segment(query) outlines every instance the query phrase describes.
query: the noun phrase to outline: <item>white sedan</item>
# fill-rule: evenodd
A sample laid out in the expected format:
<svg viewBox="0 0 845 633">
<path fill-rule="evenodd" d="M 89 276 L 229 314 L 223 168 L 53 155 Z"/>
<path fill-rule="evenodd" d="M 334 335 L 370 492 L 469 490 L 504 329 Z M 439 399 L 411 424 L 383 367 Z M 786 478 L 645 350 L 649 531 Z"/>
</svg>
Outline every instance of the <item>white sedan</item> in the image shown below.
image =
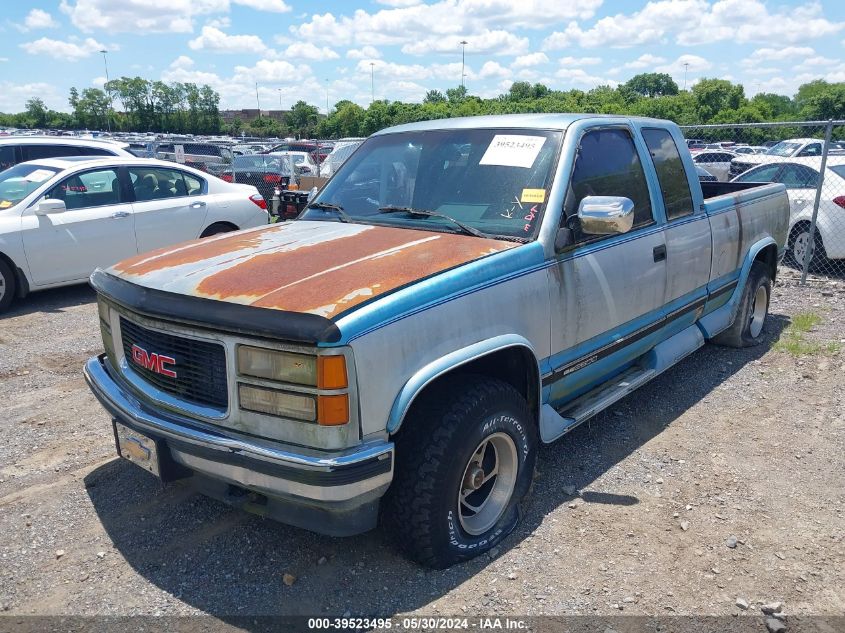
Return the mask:
<svg viewBox="0 0 845 633">
<path fill-rule="evenodd" d="M 86 281 L 95 268 L 109 266 L 130 256 L 184 241 L 269 223 L 266 203 L 255 187 L 242 184 L 231 184 L 201 171 L 169 162 L 138 158 L 94 158 L 82 156 L 46 159 L 21 163 L 0 173 L 0 313 L 8 307 L 15 296 L 24 296 L 27 292 Z"/>
<path fill-rule="evenodd" d="M 738 154 L 724 149 L 704 149 L 706 150 L 697 151 L 692 154 L 694 163 L 703 167 L 720 181 L 725 181 L 729 180 L 729 169 L 732 161 Z"/>
<path fill-rule="evenodd" d="M 786 186 L 790 204 L 790 227 L 787 256 L 795 264 L 802 265 L 808 246 L 812 249 L 810 263 L 810 270 L 823 270 L 828 261 L 845 259 L 845 156 L 830 156 L 827 161 L 818 210 L 815 237 L 810 236 L 811 220 L 820 173 L 821 158 L 796 158 L 782 159 L 752 168 L 733 179 L 733 182 L 778 182 Z"/>
</svg>

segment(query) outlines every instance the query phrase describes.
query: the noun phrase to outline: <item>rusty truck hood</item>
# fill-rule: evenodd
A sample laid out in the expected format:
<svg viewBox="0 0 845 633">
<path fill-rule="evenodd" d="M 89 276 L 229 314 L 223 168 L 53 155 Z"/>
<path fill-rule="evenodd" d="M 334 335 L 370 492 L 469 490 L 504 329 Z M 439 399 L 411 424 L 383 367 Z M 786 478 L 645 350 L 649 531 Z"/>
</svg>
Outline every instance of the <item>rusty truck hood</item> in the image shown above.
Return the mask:
<svg viewBox="0 0 845 633">
<path fill-rule="evenodd" d="M 122 261 L 108 271 L 112 275 L 143 287 L 174 293 L 272 309 L 312 314 L 331 318 L 361 303 L 371 300 L 415 281 L 518 245 L 513 242 L 422 230 L 332 222 L 296 221 L 207 238 L 150 252 Z"/>
</svg>

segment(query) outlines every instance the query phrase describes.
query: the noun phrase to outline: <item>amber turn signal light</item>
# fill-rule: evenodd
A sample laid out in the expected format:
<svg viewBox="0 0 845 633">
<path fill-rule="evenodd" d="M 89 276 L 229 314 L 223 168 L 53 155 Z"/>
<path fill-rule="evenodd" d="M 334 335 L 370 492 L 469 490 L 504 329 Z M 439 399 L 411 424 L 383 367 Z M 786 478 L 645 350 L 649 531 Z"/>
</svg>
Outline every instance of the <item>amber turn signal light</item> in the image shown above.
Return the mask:
<svg viewBox="0 0 845 633">
<path fill-rule="evenodd" d="M 326 390 L 347 388 L 348 384 L 345 361 L 345 357 L 341 355 L 336 355 L 332 356 L 319 356 L 317 364 L 317 388 Z"/>
<path fill-rule="evenodd" d="M 349 406 L 347 393 L 338 395 L 318 395 L 318 414 L 317 421 L 319 425 L 332 426 L 346 424 L 349 420 Z"/>
</svg>

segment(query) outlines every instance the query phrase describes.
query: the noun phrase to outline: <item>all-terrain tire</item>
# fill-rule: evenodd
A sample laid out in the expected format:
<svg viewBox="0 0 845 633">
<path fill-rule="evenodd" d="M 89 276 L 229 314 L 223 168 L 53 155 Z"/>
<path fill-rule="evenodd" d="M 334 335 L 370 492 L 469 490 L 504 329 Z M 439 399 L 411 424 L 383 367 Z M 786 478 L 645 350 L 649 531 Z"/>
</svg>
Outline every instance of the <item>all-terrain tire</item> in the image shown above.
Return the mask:
<svg viewBox="0 0 845 633">
<path fill-rule="evenodd" d="M 397 446 L 394 480 L 383 504 L 383 523 L 409 558 L 429 567 L 444 568 L 487 552 L 512 532 L 521 517 L 521 503 L 531 487 L 535 469 L 538 439 L 536 427 L 523 396 L 508 383 L 482 376 L 468 375 L 453 379 L 421 397 L 409 413 L 396 440 Z M 512 492 L 496 522 L 482 533 L 472 534 L 463 529 L 465 519 L 459 498 L 463 491 L 471 461 L 485 441 L 489 444 L 496 442 L 516 450 L 507 451 L 515 478 Z M 494 447 L 495 459 L 500 458 Z"/>
<path fill-rule="evenodd" d="M 753 262 L 748 278 L 746 282 L 735 319 L 731 326 L 712 339 L 715 344 L 739 348 L 757 345 L 763 340 L 763 323 L 768 315 L 772 289 L 772 281 L 767 266 L 761 262 Z"/>
</svg>

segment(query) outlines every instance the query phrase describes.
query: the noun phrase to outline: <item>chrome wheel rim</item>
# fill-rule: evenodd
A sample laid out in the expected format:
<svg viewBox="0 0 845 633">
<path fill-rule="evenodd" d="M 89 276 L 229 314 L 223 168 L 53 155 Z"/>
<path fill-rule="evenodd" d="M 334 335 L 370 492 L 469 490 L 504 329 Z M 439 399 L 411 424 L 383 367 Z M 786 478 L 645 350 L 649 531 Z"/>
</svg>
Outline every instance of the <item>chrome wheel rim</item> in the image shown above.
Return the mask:
<svg viewBox="0 0 845 633">
<path fill-rule="evenodd" d="M 810 251 L 810 257 L 812 257 L 813 248 L 814 244 L 810 238 L 809 232 L 802 232 L 796 236 L 793 245 L 793 257 L 799 264 L 803 264 L 808 251 Z"/>
<path fill-rule="evenodd" d="M 498 432 L 481 441 L 467 463 L 459 485 L 458 498 L 458 515 L 462 529 L 469 534 L 475 536 L 485 533 L 495 525 L 505 511 L 512 496 L 516 483 L 518 467 L 517 449 L 511 437 L 504 432 Z"/>
<path fill-rule="evenodd" d="M 753 338 L 758 337 L 762 331 L 767 312 L 768 294 L 766 287 L 762 285 L 756 291 L 752 307 L 749 325 L 749 332 Z"/>
</svg>

